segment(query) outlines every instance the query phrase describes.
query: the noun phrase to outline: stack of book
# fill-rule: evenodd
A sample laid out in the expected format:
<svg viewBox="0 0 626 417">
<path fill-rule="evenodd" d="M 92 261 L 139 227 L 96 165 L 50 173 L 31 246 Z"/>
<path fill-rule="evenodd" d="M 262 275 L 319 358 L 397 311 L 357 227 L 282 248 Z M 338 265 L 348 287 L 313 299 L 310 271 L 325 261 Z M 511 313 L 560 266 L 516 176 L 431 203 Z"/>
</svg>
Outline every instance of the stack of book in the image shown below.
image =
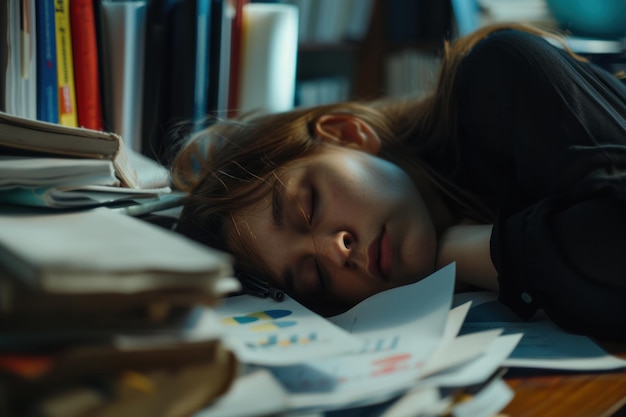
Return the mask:
<svg viewBox="0 0 626 417">
<path fill-rule="evenodd" d="M 231 257 L 190 241 L 177 234 L 105 208 L 48 214 L 10 211 L 4 208 L 0 218 L 0 326 L 3 330 L 0 346 L 0 415 L 23 416 L 29 415 L 74 417 L 83 416 L 187 416 L 207 406 L 229 389 L 239 370 L 236 356 L 222 343 L 221 328 L 213 310 L 224 295 L 239 288 L 238 281 L 232 277 Z"/>
<path fill-rule="evenodd" d="M 7 204 L 61 209 L 107 205 L 126 206 L 163 200 L 166 196 L 175 203 L 183 196 L 179 193 L 173 193 L 169 186 L 169 173 L 167 169 L 153 160 L 126 148 L 125 143 L 119 135 L 90 129 L 76 128 L 0 113 L 0 204 Z"/>
</svg>

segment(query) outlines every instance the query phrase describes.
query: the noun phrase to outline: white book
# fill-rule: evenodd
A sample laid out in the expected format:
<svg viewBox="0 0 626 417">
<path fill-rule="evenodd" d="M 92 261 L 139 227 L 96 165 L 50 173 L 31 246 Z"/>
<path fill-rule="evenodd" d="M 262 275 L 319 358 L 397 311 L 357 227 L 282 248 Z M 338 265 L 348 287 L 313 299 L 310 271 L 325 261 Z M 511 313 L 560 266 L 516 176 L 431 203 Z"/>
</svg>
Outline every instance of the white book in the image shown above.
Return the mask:
<svg viewBox="0 0 626 417">
<path fill-rule="evenodd" d="M 28 157 L 0 155 L 0 191 L 16 188 L 34 188 L 65 186 L 104 185 L 119 185 L 119 181 L 115 175 L 115 170 L 113 162 L 109 160 L 47 157 Z"/>
<path fill-rule="evenodd" d="M 232 290 L 237 288 L 233 281 L 223 281 L 233 274 L 231 256 L 201 245 L 173 232 L 137 219 L 103 208 L 91 210 L 48 214 L 22 212 L 0 215 L 0 262 L 10 279 L 32 290 L 52 294 L 84 295 L 93 294 L 135 294 L 144 292 L 171 291 L 173 295 L 178 291 L 191 291 L 195 293 L 214 294 L 220 293 L 225 285 Z"/>
<path fill-rule="evenodd" d="M 241 86 L 239 100 L 240 106 L 238 110 L 241 114 L 254 111 L 267 114 L 291 110 L 294 106 L 298 42 L 298 8 L 292 4 L 249 3 L 244 5 L 244 34 L 242 39 Z"/>
<path fill-rule="evenodd" d="M 146 1 L 142 0 L 135 1 L 102 1 L 103 13 L 107 40 L 106 57 L 109 67 L 111 91 L 106 93 L 111 97 L 110 108 L 106 110 L 112 115 L 112 130 L 123 137 L 129 149 L 141 152 L 141 131 L 144 63 L 144 44 L 146 17 Z"/>
<path fill-rule="evenodd" d="M 117 134 L 81 128 L 77 128 L 15 116 L 4 112 L 0 112 L 0 146 L 8 148 L 18 152 L 24 151 L 29 155 L 35 153 L 55 156 L 74 157 L 92 159 L 109 160 L 113 162 L 116 171 L 116 175 L 124 187 L 141 188 L 135 169 L 129 160 L 129 153 L 122 138 Z"/>
</svg>

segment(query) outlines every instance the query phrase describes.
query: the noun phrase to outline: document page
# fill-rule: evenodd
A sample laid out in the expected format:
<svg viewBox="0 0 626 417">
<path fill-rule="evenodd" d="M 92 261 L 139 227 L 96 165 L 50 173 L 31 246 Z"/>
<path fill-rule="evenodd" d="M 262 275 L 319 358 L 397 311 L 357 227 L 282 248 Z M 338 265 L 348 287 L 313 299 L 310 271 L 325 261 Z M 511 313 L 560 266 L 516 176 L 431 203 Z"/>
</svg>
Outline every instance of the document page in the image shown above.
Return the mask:
<svg viewBox="0 0 626 417">
<path fill-rule="evenodd" d="M 515 333 L 523 333 L 523 337 L 508 359 L 504 361 L 504 366 L 515 367 L 572 370 L 581 371 L 604 370 L 616 369 L 626 367 L 626 360 L 610 355 L 591 339 L 585 336 L 568 333 L 555 325 L 545 314 L 539 313 L 529 321 L 521 321 L 508 307 L 496 300 L 496 294 L 488 292 L 458 293 L 454 299 L 454 304 L 462 304 L 471 300 L 473 304 L 461 329 L 461 333 L 467 333 L 494 328 L 502 328 L 506 334 Z"/>
</svg>

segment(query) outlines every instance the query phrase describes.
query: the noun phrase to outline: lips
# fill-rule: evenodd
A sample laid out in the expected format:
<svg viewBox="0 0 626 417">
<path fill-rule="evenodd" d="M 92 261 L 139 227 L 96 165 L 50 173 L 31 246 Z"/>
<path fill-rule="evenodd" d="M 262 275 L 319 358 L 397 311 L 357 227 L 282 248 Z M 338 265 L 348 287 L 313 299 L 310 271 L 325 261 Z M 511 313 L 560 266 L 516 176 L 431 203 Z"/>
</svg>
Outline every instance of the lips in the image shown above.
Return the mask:
<svg viewBox="0 0 626 417">
<path fill-rule="evenodd" d="M 383 227 L 382 231 L 370 245 L 367 252 L 368 258 L 368 262 L 367 269 L 369 274 L 384 281 L 389 281 L 392 268 L 392 250 L 391 241 L 387 229 Z"/>
</svg>

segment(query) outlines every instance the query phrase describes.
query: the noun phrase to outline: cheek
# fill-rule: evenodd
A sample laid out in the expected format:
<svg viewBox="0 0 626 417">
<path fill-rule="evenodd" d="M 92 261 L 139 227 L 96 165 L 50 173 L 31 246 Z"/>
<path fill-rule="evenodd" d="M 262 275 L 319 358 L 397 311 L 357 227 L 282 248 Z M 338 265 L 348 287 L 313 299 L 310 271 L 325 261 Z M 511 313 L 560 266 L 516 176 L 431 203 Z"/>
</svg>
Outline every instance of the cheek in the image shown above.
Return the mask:
<svg viewBox="0 0 626 417">
<path fill-rule="evenodd" d="M 260 259 L 275 279 L 277 279 L 282 286 L 283 283 L 280 277 L 285 264 L 286 264 L 287 248 L 284 241 L 279 234 L 270 228 L 269 228 L 261 234 L 259 234 L 255 242 L 254 248 Z"/>
<path fill-rule="evenodd" d="M 264 268 L 275 278 L 279 276 L 280 266 L 282 261 L 281 257 L 285 252 L 280 237 L 272 223 L 264 221 L 263 217 L 257 215 L 241 214 L 237 218 L 236 225 L 231 232 L 231 240 L 235 241 L 235 247 L 241 248 L 238 252 L 246 254 L 246 257 L 251 258 L 254 264 L 262 264 Z"/>
</svg>

